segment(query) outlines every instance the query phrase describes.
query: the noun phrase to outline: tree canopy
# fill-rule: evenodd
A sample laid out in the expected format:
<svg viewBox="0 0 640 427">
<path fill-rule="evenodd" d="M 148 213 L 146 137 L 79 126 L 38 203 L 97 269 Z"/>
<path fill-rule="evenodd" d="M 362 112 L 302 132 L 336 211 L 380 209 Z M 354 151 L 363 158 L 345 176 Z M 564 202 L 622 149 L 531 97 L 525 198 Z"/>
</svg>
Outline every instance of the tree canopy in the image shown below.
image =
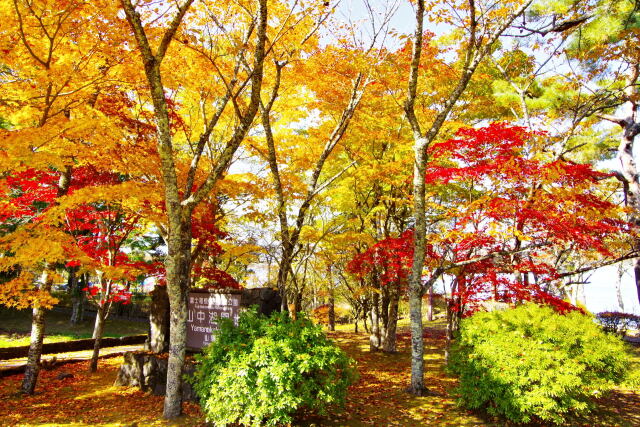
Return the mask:
<svg viewBox="0 0 640 427">
<path fill-rule="evenodd" d="M 240 288 L 252 281 L 276 289 L 293 312 L 345 300 L 357 320 L 370 321 L 373 348 L 394 352 L 399 302 L 408 297 L 413 342 L 412 392 L 423 394 L 422 298 L 439 280 L 445 284 L 450 317 L 462 317 L 484 308 L 487 301 L 517 304 L 527 300 L 551 305 L 560 311 L 584 310 L 569 300 L 574 276 L 627 259 L 639 259 L 640 185 L 632 146 L 640 129 L 638 118 L 638 13 L 635 1 L 427 1 L 342 3 L 295 0 L 169 1 L 0 0 L 0 240 L 0 304 L 33 309 L 35 319 L 56 302 L 50 291 L 53 284 L 84 273 L 98 280 L 87 288 L 99 307 L 127 298 L 129 283 L 151 276 L 167 291 L 171 314 L 169 370 L 164 413 L 169 419 L 180 414 L 180 379 L 185 356 L 188 289 L 194 287 Z M 600 161 L 617 157 L 621 167 L 606 170 Z M 416 18 L 396 29 L 398 14 Z M 39 337 L 32 344 L 35 364 L 38 356 Z"/>
</svg>

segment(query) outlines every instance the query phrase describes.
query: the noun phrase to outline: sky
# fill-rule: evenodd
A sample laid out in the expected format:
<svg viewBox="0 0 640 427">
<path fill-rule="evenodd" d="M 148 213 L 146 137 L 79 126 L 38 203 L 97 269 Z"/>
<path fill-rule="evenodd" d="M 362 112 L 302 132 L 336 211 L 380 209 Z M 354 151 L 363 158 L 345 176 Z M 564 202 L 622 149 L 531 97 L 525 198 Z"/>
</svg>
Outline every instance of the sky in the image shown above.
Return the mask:
<svg viewBox="0 0 640 427">
<path fill-rule="evenodd" d="M 623 311 L 618 304 L 615 290 L 618 277 L 617 266 L 608 266 L 595 271 L 590 280 L 590 284 L 585 285 L 585 291 L 586 307 L 590 312 L 595 313 L 605 311 L 622 311 L 640 315 L 640 305 L 633 278 L 633 270 L 631 262 L 624 263 L 626 271 L 622 278 L 621 291 L 624 307 Z"/>
</svg>

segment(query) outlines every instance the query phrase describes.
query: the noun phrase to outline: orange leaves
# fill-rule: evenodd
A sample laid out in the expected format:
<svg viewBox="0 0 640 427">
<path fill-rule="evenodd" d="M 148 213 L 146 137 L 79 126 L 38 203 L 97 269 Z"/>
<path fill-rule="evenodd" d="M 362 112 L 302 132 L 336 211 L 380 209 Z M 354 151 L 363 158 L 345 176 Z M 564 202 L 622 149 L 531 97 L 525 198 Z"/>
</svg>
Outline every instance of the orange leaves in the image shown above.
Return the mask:
<svg viewBox="0 0 640 427">
<path fill-rule="evenodd" d="M 455 396 L 449 395 L 449 391 L 455 384 L 454 380 L 447 377 L 443 371 L 444 360 L 442 349 L 445 343 L 443 338 L 433 338 L 429 333 L 425 339 L 425 364 L 429 367 L 425 372 L 425 383 L 430 391 L 437 393 L 437 396 L 419 397 L 412 396 L 405 391 L 410 379 L 410 340 L 407 334 L 398 337 L 398 354 L 387 354 L 368 351 L 368 339 L 365 335 L 342 332 L 331 333 L 339 346 L 358 362 L 359 382 L 350 387 L 345 412 L 332 415 L 328 420 L 316 420 L 316 423 L 324 425 L 370 425 L 374 426 L 387 425 L 413 426 L 418 425 L 476 425 L 482 423 L 480 419 L 457 408 L 455 401 Z"/>
<path fill-rule="evenodd" d="M 3 283 L 0 289 L 0 304 L 9 307 L 13 307 L 19 309 L 23 309 L 37 306 L 45 308 L 50 308 L 59 301 L 47 291 L 43 291 L 39 289 L 35 289 L 33 285 L 39 278 L 33 274 L 23 273 L 16 278 Z"/>
<path fill-rule="evenodd" d="M 22 376 L 16 375 L 0 379 L 0 416 L 7 424 L 39 425 L 43 424 L 52 425 L 76 424 L 85 425 L 131 425 L 135 424 L 152 426 L 175 425 L 195 426 L 202 423 L 198 406 L 192 403 L 184 406 L 185 416 L 173 423 L 168 423 L 161 418 L 163 397 L 145 394 L 135 387 L 116 387 L 112 385 L 115 379 L 118 367 L 122 359 L 118 357 L 109 359 L 101 359 L 98 372 L 94 374 L 88 373 L 88 362 L 65 364 L 51 371 L 41 370 L 38 386 L 39 391 L 35 396 L 23 397 L 16 393 Z M 62 379 L 56 379 L 61 372 L 71 373 L 74 377 Z"/>
</svg>

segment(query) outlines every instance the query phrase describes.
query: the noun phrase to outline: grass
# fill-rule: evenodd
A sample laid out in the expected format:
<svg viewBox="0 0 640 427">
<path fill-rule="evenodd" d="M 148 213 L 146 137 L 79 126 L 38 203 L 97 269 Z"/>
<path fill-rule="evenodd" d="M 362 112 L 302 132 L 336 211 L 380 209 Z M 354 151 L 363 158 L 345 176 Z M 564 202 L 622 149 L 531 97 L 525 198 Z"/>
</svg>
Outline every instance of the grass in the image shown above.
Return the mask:
<svg viewBox="0 0 640 427">
<path fill-rule="evenodd" d="M 31 311 L 2 308 L 0 312 L 0 348 L 29 345 L 29 337 L 31 326 Z M 91 338 L 94 324 L 93 319 L 86 319 L 77 325 L 69 324 L 69 314 L 52 311 L 48 311 L 45 316 L 46 334 L 44 342 L 47 343 L 67 341 L 77 339 Z M 104 337 L 117 337 L 147 333 L 148 323 L 108 318 L 105 326 Z"/>
<path fill-rule="evenodd" d="M 312 414 L 303 414 L 294 425 L 311 426 L 430 426 L 503 426 L 505 421 L 459 407 L 453 392 L 457 380 L 443 373 L 444 359 L 443 354 L 444 342 L 442 321 L 426 323 L 428 333 L 425 342 L 425 384 L 435 396 L 416 397 L 406 393 L 410 374 L 410 338 L 404 327 L 398 339 L 398 354 L 369 353 L 368 337 L 364 333 L 354 334 L 351 325 L 339 325 L 338 331 L 328 333 L 357 362 L 361 378 L 350 389 L 345 410 L 336 412 L 327 417 L 319 417 Z M 101 360 L 98 374 L 88 374 L 86 362 L 62 366 L 53 371 L 43 371 L 35 397 L 21 397 L 16 393 L 21 379 L 19 375 L 0 379 L 0 419 L 3 425 L 56 425 L 87 426 L 91 425 L 126 426 L 204 425 L 204 420 L 196 405 L 186 405 L 186 416 L 173 423 L 168 423 L 161 418 L 162 397 L 148 395 L 134 388 L 112 386 L 121 358 Z M 586 419 L 576 421 L 575 425 L 624 426 L 640 425 L 640 396 L 637 389 L 621 388 L 599 401 L 599 410 Z M 634 369 L 640 367 L 640 349 L 634 348 Z M 74 378 L 59 380 L 55 377 L 62 371 L 74 373 Z"/>
</svg>

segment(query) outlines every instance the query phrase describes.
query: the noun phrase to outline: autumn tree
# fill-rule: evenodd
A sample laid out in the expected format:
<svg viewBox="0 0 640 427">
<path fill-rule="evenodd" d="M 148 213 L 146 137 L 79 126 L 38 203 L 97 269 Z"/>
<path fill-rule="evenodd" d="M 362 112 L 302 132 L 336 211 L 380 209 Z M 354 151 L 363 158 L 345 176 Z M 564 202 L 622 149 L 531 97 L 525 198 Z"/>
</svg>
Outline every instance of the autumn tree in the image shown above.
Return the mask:
<svg viewBox="0 0 640 427">
<path fill-rule="evenodd" d="M 528 1 L 493 4 L 471 1 L 453 5 L 456 13 L 451 13 L 445 5 L 418 0 L 415 7 L 417 24 L 412 40 L 412 58 L 408 80 L 407 96 L 404 104 L 407 120 L 411 126 L 414 142 L 413 201 L 413 215 L 415 223 L 415 243 L 412 271 L 409 284 L 412 343 L 412 371 L 410 391 L 419 395 L 425 391 L 423 380 L 422 296 L 433 284 L 432 280 L 423 281 L 423 271 L 425 255 L 426 227 L 425 184 L 424 177 L 428 161 L 428 148 L 437 138 L 445 122 L 458 101 L 467 88 L 472 77 L 480 65 L 495 48 L 499 38 L 525 12 L 532 2 Z M 418 92 L 418 83 L 420 79 L 420 60 L 424 43 L 424 20 L 427 5 L 429 9 L 429 17 L 435 21 L 452 26 L 457 35 L 462 41 L 458 46 L 456 67 L 458 71 L 449 93 L 442 98 L 441 106 L 433 117 L 421 117 L 416 108 L 416 101 L 422 98 L 422 94 Z"/>
<path fill-rule="evenodd" d="M 559 156 L 570 158 L 575 161 L 592 163 L 611 158 L 614 152 L 621 165 L 614 176 L 621 182 L 625 200 L 631 206 L 634 199 L 632 193 L 633 157 L 626 151 L 633 142 L 633 96 L 637 54 L 633 41 L 637 34 L 637 15 L 634 2 L 537 2 L 529 16 L 514 27 L 513 33 L 521 36 L 514 45 L 515 49 L 494 62 L 501 73 L 501 79 L 493 83 L 498 103 L 509 108 L 524 124 L 541 123 L 555 134 L 555 143 L 548 146 Z M 573 262 L 583 265 L 577 271 L 593 268 L 588 260 L 573 257 Z M 617 124 L 622 133 L 603 125 L 603 120 Z M 562 73 L 555 72 L 560 67 L 567 71 Z"/>
<path fill-rule="evenodd" d="M 190 272 L 192 260 L 192 244 L 191 225 L 195 209 L 209 194 L 227 170 L 236 151 L 247 134 L 259 110 L 265 58 L 279 38 L 280 33 L 291 30 L 293 22 L 288 20 L 290 8 L 274 5 L 274 28 L 268 27 L 266 0 L 224 5 L 211 2 L 195 2 L 187 0 L 167 10 L 169 18 L 160 17 L 161 12 L 152 5 L 135 5 L 128 0 L 122 0 L 121 4 L 135 41 L 150 93 L 157 133 L 157 148 L 161 162 L 161 172 L 166 210 L 166 239 L 168 250 L 166 261 L 166 273 L 171 312 L 169 363 L 164 414 L 168 419 L 178 416 L 181 410 L 181 374 L 184 361 L 186 332 L 186 298 L 190 283 Z M 204 68 L 193 72 L 194 78 L 205 69 L 209 70 L 214 89 L 195 88 L 202 98 L 200 113 L 204 119 L 192 122 L 188 132 L 176 133 L 175 117 L 171 117 L 167 94 L 183 81 L 165 67 L 168 62 L 178 60 L 180 54 L 176 49 L 203 64 Z M 231 131 L 226 133 L 216 126 L 224 122 L 230 126 Z M 213 151 L 212 144 L 225 139 Z M 232 111 L 225 116 L 226 107 Z M 267 32 L 271 41 L 267 43 Z"/>
<path fill-rule="evenodd" d="M 426 174 L 427 186 L 445 186 L 450 197 L 440 202 L 441 212 L 451 230 L 428 240 L 442 247 L 437 251 L 447 257 L 454 269 L 447 268 L 442 272 L 452 276 L 453 327 L 461 314 L 473 312 L 487 299 L 511 303 L 527 300 L 554 305 L 561 311 L 567 309 L 564 292 L 553 285 L 573 272 L 567 270 L 566 259 L 557 255 L 558 251 L 571 248 L 585 258 L 611 262 L 635 254 L 625 237 L 630 225 L 624 221 L 624 213 L 619 205 L 608 199 L 616 187 L 607 174 L 595 170 L 589 165 L 580 164 L 543 152 L 548 134 L 527 132 L 522 128 L 495 123 L 482 129 L 459 129 L 457 138 L 431 146 L 431 161 Z"/>
<path fill-rule="evenodd" d="M 639 97 L 640 62 L 638 53 L 639 15 L 636 3 L 628 1 L 596 2 L 596 16 L 584 26 L 584 35 L 576 39 L 571 53 L 585 69 L 587 76 L 592 76 L 605 87 L 596 93 L 604 100 L 597 105 L 602 112 L 595 111 L 597 117 L 615 124 L 621 129 L 616 153 L 616 157 L 620 164 L 618 177 L 624 186 L 625 201 L 632 210 L 630 219 L 636 226 L 640 225 L 640 183 L 636 164 L 637 160 L 633 153 L 635 140 L 640 131 L 640 121 L 638 117 Z M 637 291 L 640 301 L 640 257 L 634 260 L 634 272 Z M 636 250 L 638 245 L 636 237 Z"/>
<path fill-rule="evenodd" d="M 291 292 L 288 281 L 294 279 L 292 267 L 300 240 L 300 236 L 315 198 L 344 174 L 354 163 L 343 165 L 331 174 L 327 174 L 327 166 L 335 157 L 369 84 L 375 66 L 385 55 L 380 42 L 385 37 L 390 19 L 397 6 L 397 2 L 390 2 L 377 19 L 370 2 L 366 1 L 362 5 L 370 10 L 370 40 L 362 41 L 355 36 L 356 28 L 348 28 L 341 46 L 331 45 L 321 49 L 313 45 L 318 43 L 316 33 L 329 17 L 329 12 L 319 16 L 316 26 L 311 26 L 309 32 L 300 34 L 298 40 L 285 41 L 274 53 L 274 82 L 261 105 L 261 122 L 265 138 L 266 148 L 254 147 L 268 163 L 275 194 L 280 243 L 277 284 L 283 299 L 283 309 L 287 304 L 287 299 L 292 298 L 291 305 L 300 308 L 301 293 Z M 292 131 L 292 127 L 303 121 L 313 122 L 313 115 L 320 113 L 320 124 Z M 339 32 L 339 28 L 334 25 L 324 29 L 324 37 L 330 37 L 326 30 Z M 312 144 L 302 144 L 303 139 L 312 140 Z M 354 38 L 353 42 L 346 42 L 346 38 Z"/>
<path fill-rule="evenodd" d="M 114 302 L 121 302 L 128 303 L 131 296 L 123 283 L 135 279 L 141 272 L 123 250 L 130 235 L 141 223 L 139 214 L 128 211 L 121 202 L 112 200 L 108 202 L 102 201 L 96 203 L 83 205 L 66 213 L 66 222 L 68 231 L 72 234 L 78 247 L 89 259 L 91 264 L 83 265 L 81 260 L 72 260 L 67 263 L 68 267 L 81 266 L 92 270 L 92 274 L 97 280 L 96 284 L 83 289 L 97 308 L 94 329 L 92 337 L 95 341 L 90 366 L 92 372 L 96 371 L 105 322 L 109 315 Z"/>
<path fill-rule="evenodd" d="M 97 14 L 110 9 L 110 5 L 102 2 L 29 2 L 16 0 L 0 2 L 0 9 L 5 20 L 0 35 L 0 42 L 3 55 L 1 73 L 2 81 L 0 113 L 12 126 L 1 133 L 0 167 L 6 179 L 8 171 L 14 176 L 26 178 L 24 184 L 44 188 L 50 198 L 26 207 L 12 231 L 3 237 L 3 250 L 14 256 L 3 257 L 2 270 L 13 269 L 18 273 L 13 279 L 3 284 L 4 303 L 33 307 L 32 333 L 27 368 L 22 389 L 24 393 L 33 393 L 36 384 L 44 327 L 44 310 L 54 302 L 48 294 L 53 279 L 55 265 L 68 257 L 64 250 L 69 238 L 60 228 L 58 223 L 41 220 L 48 207 L 56 206 L 58 199 L 67 193 L 72 171 L 75 166 L 74 153 L 79 141 L 91 140 L 96 144 L 106 135 L 105 126 L 93 112 L 95 90 L 102 84 L 119 57 L 111 48 L 118 43 L 101 20 L 91 19 Z M 55 171 L 55 180 L 40 187 L 39 176 Z M 10 198 L 25 196 L 29 189 L 21 187 Z M 5 180 L 3 190 L 10 189 Z M 102 38 L 94 37 L 99 33 L 103 34 Z M 30 179 L 23 174 L 32 174 Z"/>
<path fill-rule="evenodd" d="M 375 350 L 382 350 L 389 353 L 396 352 L 396 334 L 399 302 L 402 296 L 406 294 L 410 263 L 413 253 L 413 230 L 408 230 L 395 238 L 389 237 L 368 248 L 366 251 L 355 256 L 348 265 L 349 271 L 373 287 L 374 294 L 371 302 L 372 308 L 370 349 Z"/>
<path fill-rule="evenodd" d="M 610 261 L 636 255 L 625 238 L 629 225 L 623 219 L 623 209 L 607 199 L 612 187 L 607 174 L 595 171 L 588 165 L 578 164 L 543 153 L 547 134 L 527 132 L 524 128 L 495 123 L 483 128 L 460 128 L 455 138 L 432 145 L 429 150 L 430 162 L 426 170 L 425 181 L 429 196 L 429 226 L 424 250 L 426 254 L 430 283 L 446 276 L 451 285 L 448 314 L 450 338 L 461 316 L 483 309 L 486 301 L 512 304 L 527 301 L 549 304 L 561 311 L 578 309 L 563 300 L 564 295 L 552 285 L 573 272 L 564 272 L 564 259 L 555 255 L 557 249 L 572 247 L 584 257 Z M 371 283 L 380 282 L 387 287 L 401 287 L 408 277 L 414 242 L 413 230 L 409 230 L 396 238 L 382 240 L 354 258 L 348 267 L 359 276 L 368 276 Z M 387 333 L 393 332 L 392 304 L 387 303 L 389 312 Z M 383 296 L 388 294 L 383 287 L 377 291 Z"/>
</svg>

